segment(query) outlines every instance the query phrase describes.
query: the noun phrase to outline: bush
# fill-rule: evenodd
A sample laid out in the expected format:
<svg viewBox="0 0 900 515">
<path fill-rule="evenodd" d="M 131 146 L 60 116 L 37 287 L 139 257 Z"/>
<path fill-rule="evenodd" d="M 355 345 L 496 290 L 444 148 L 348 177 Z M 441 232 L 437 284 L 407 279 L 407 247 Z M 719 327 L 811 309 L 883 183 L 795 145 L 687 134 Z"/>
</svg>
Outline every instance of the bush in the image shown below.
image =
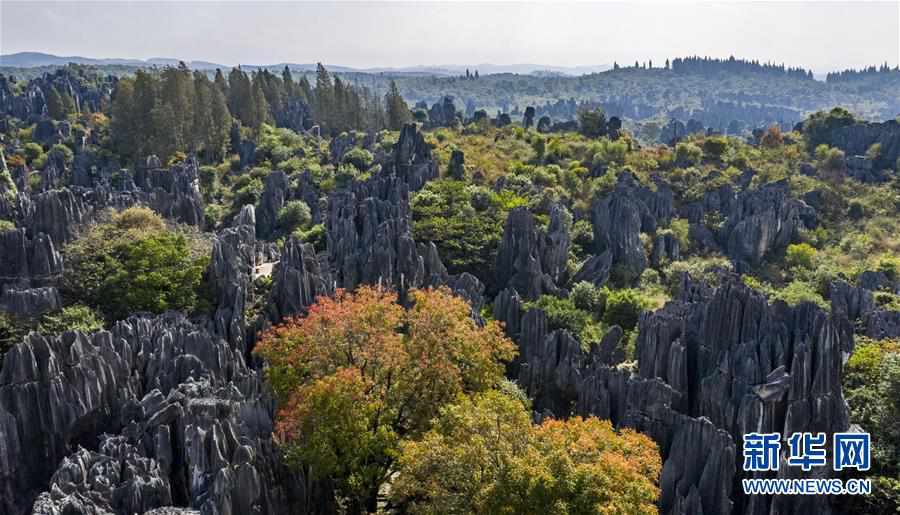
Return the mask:
<svg viewBox="0 0 900 515">
<path fill-rule="evenodd" d="M 546 314 L 548 331 L 560 329 L 566 330 L 578 339 L 583 346 L 587 347 L 592 343 L 599 341 L 603 335 L 603 327 L 594 320 L 591 312 L 578 308 L 571 298 L 561 298 L 550 295 L 542 295 L 536 301 L 528 303 L 524 306 L 527 310 L 533 308 L 541 309 Z"/>
<path fill-rule="evenodd" d="M 830 310 L 830 306 L 812 284 L 805 281 L 799 280 L 794 280 L 784 287 L 773 292 L 772 298 L 783 301 L 790 305 L 794 306 L 804 302 L 810 302 L 816 304 L 826 310 Z"/>
<path fill-rule="evenodd" d="M 605 308 L 607 291 L 592 284 L 585 281 L 581 281 L 573 286 L 569 296 L 576 308 L 586 311 L 599 318 L 602 314 Z"/>
<path fill-rule="evenodd" d="M 208 244 L 188 233 L 179 230 L 171 231 L 155 213 L 145 208 L 131 208 L 113 217 L 112 223 L 94 225 L 80 238 L 68 244 L 63 250 L 66 263 L 66 272 L 63 279 L 64 290 L 70 297 L 99 310 L 110 320 L 124 317 L 136 311 L 147 311 L 157 313 L 172 309 L 191 312 L 198 304 L 202 278 L 208 259 Z"/>
<path fill-rule="evenodd" d="M 728 139 L 723 136 L 712 136 L 705 139 L 703 143 L 703 151 L 706 155 L 709 158 L 716 161 L 720 161 L 728 149 Z"/>
<path fill-rule="evenodd" d="M 299 229 L 294 231 L 292 234 L 305 243 L 312 244 L 317 253 L 327 251 L 327 233 L 324 224 L 319 223 L 306 230 Z"/>
<path fill-rule="evenodd" d="M 368 150 L 357 147 L 354 148 L 345 153 L 342 159 L 343 163 L 352 165 L 358 170 L 362 172 L 368 170 L 371 166 L 374 160 L 373 155 Z"/>
<path fill-rule="evenodd" d="M 787 247 L 785 258 L 787 264 L 792 267 L 797 267 L 805 269 L 812 269 L 813 267 L 817 252 L 815 248 L 806 243 L 800 243 L 798 244 L 792 244 Z"/>
<path fill-rule="evenodd" d="M 678 166 L 685 167 L 693 166 L 699 164 L 702 158 L 703 153 L 701 149 L 693 143 L 685 142 L 681 142 L 676 145 L 675 154 L 675 161 Z"/>
<path fill-rule="evenodd" d="M 69 331 L 80 331 L 86 333 L 92 333 L 97 331 L 103 329 L 103 321 L 101 316 L 89 307 L 81 304 L 75 304 L 64 308 L 60 311 L 55 313 L 49 313 L 43 316 L 39 328 L 40 332 L 46 335 L 57 335 Z"/>
<path fill-rule="evenodd" d="M 308 228 L 312 221 L 312 217 L 310 209 L 306 202 L 301 200 L 293 200 L 288 202 L 279 210 L 277 223 L 284 233 L 290 233 L 297 229 L 304 229 Z"/>
<path fill-rule="evenodd" d="M 603 316 L 603 321 L 609 325 L 617 325 L 626 331 L 633 330 L 636 326 L 641 313 L 651 305 L 650 301 L 642 296 L 640 292 L 634 289 L 623 289 L 611 291 L 607 296 L 606 307 Z"/>
<path fill-rule="evenodd" d="M 51 148 L 49 154 L 52 155 L 56 154 L 61 157 L 64 164 L 69 165 L 73 162 L 74 156 L 73 152 L 68 146 L 61 144 L 54 144 Z"/>
<path fill-rule="evenodd" d="M 28 163 L 33 164 L 37 161 L 41 160 L 44 156 L 44 152 L 42 147 L 37 143 L 32 142 L 26 143 L 23 147 L 24 155 Z"/>
<path fill-rule="evenodd" d="M 605 165 L 620 165 L 624 163 L 628 150 L 628 144 L 623 140 L 611 141 L 606 138 L 599 139 L 599 149 L 592 157 L 592 166 Z"/>
</svg>

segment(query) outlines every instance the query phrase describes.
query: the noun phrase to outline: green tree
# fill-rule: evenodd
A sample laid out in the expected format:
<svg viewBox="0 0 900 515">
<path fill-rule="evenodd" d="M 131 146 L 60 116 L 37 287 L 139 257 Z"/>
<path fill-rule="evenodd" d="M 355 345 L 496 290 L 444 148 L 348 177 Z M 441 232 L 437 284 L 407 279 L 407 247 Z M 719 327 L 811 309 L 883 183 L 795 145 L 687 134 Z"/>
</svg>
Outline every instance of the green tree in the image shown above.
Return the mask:
<svg viewBox="0 0 900 515">
<path fill-rule="evenodd" d="M 395 81 L 391 80 L 389 89 L 385 97 L 385 108 L 387 115 L 387 120 L 388 128 L 392 130 L 401 130 L 404 124 L 409 123 L 412 119 L 412 115 L 406 102 L 401 95 Z"/>
<path fill-rule="evenodd" d="M 583 109 L 578 112 L 579 130 L 584 137 L 593 138 L 598 138 L 607 134 L 607 120 L 604 111 L 600 108 L 594 109 Z"/>
<path fill-rule="evenodd" d="M 633 330 L 636 326 L 641 313 L 648 308 L 650 304 L 647 299 L 643 297 L 639 291 L 632 289 L 611 290 L 607 296 L 605 310 L 603 316 L 603 321 L 610 325 L 618 325 L 624 330 L 628 331 Z"/>
<path fill-rule="evenodd" d="M 64 279 L 64 291 L 71 297 L 89 306 L 97 308 L 110 320 L 121 318 L 136 311 L 148 311 L 158 313 L 168 310 L 192 311 L 198 304 L 202 278 L 208 259 L 208 249 L 199 239 L 191 240 L 183 231 L 170 231 L 158 215 L 145 208 L 130 208 L 115 216 L 111 223 L 92 226 L 83 236 L 63 248 L 67 269 Z"/>
</svg>

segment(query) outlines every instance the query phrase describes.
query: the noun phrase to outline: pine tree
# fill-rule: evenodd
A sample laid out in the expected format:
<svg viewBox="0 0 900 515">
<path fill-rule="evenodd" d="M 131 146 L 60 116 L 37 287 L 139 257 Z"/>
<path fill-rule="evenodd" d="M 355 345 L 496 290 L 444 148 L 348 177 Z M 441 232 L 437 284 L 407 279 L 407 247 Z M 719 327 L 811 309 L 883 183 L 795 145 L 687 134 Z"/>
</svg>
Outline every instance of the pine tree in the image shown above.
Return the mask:
<svg viewBox="0 0 900 515">
<path fill-rule="evenodd" d="M 394 80 L 392 80 L 390 84 L 388 92 L 385 97 L 385 109 L 387 116 L 387 126 L 392 130 L 398 130 L 402 129 L 403 125 L 411 121 L 412 115 L 405 101 L 402 97 Z"/>
<path fill-rule="evenodd" d="M 226 80 L 221 70 L 217 68 L 214 79 L 214 83 L 219 90 L 227 97 L 228 93 L 228 85 Z"/>
<path fill-rule="evenodd" d="M 328 72 L 322 64 L 318 63 L 317 65 L 314 116 L 323 130 L 330 130 L 333 124 L 333 111 L 334 107 L 333 94 L 333 85 L 332 80 Z"/>
<path fill-rule="evenodd" d="M 223 156 L 226 143 L 229 137 L 229 133 L 232 123 L 232 117 L 228 110 L 225 95 L 217 88 L 212 88 L 210 96 L 210 113 L 211 123 L 209 132 L 206 143 L 207 147 L 207 153 L 213 162 L 220 160 Z"/>
</svg>

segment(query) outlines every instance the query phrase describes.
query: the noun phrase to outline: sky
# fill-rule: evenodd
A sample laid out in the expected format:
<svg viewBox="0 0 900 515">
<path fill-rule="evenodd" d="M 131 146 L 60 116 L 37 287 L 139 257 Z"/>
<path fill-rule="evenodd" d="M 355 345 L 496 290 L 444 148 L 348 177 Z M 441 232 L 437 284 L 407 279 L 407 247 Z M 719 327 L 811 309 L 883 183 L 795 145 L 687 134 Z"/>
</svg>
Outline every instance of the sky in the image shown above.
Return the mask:
<svg viewBox="0 0 900 515">
<path fill-rule="evenodd" d="M 228 64 L 322 63 L 358 67 L 398 67 L 419 65 L 536 64 L 562 66 L 595 65 L 651 60 L 661 64 L 666 58 L 690 55 L 733 56 L 801 66 L 817 73 L 886 62 L 895 67 L 900 59 L 900 0 L 885 2 L 610 2 L 596 3 L 530 2 L 430 2 L 426 3 L 376 2 L 146 2 L 17 2 L 0 0 L 0 54 L 30 51 L 98 58 L 135 58 L 168 57 Z"/>
</svg>

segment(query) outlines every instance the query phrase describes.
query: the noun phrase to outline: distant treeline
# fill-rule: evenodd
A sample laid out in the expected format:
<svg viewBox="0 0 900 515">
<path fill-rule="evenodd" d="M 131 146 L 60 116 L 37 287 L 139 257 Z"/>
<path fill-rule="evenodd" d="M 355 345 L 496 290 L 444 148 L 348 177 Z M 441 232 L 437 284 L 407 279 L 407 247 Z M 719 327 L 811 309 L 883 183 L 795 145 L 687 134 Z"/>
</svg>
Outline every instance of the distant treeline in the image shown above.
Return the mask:
<svg viewBox="0 0 900 515">
<path fill-rule="evenodd" d="M 380 130 L 388 127 L 396 128 L 409 118 L 408 111 L 397 110 L 399 105 L 405 109 L 396 87 L 391 88 L 386 98 L 379 98 L 367 88 L 352 85 L 331 74 L 319 64 L 314 88 L 305 77 L 295 80 L 287 66 L 280 76 L 263 69 L 249 74 L 238 67 L 231 70 L 227 77 L 218 69 L 212 79 L 204 72 L 190 70 L 183 63 L 176 67 L 136 71 L 133 77 L 125 77 L 118 81 L 112 100 L 112 133 L 119 152 L 127 157 L 138 158 L 151 154 L 169 156 L 178 151 L 196 152 L 211 160 L 219 160 L 225 151 L 234 119 L 242 126 L 257 131 L 264 123 L 302 131 L 318 126 L 321 133 L 332 134 L 351 129 Z"/>
<path fill-rule="evenodd" d="M 707 74 L 726 72 L 731 73 L 760 73 L 813 80 L 813 72 L 797 67 L 787 67 L 783 64 L 763 63 L 757 60 L 751 60 L 737 59 L 732 56 L 727 59 L 693 56 L 694 57 L 678 58 L 672 60 L 671 65 L 672 70 L 677 73 L 684 73 Z"/>
<path fill-rule="evenodd" d="M 848 69 L 841 71 L 828 73 L 826 76 L 826 82 L 839 82 L 878 76 L 900 76 L 900 66 L 891 68 L 886 62 L 878 67 L 874 66 L 858 69 Z"/>
</svg>

